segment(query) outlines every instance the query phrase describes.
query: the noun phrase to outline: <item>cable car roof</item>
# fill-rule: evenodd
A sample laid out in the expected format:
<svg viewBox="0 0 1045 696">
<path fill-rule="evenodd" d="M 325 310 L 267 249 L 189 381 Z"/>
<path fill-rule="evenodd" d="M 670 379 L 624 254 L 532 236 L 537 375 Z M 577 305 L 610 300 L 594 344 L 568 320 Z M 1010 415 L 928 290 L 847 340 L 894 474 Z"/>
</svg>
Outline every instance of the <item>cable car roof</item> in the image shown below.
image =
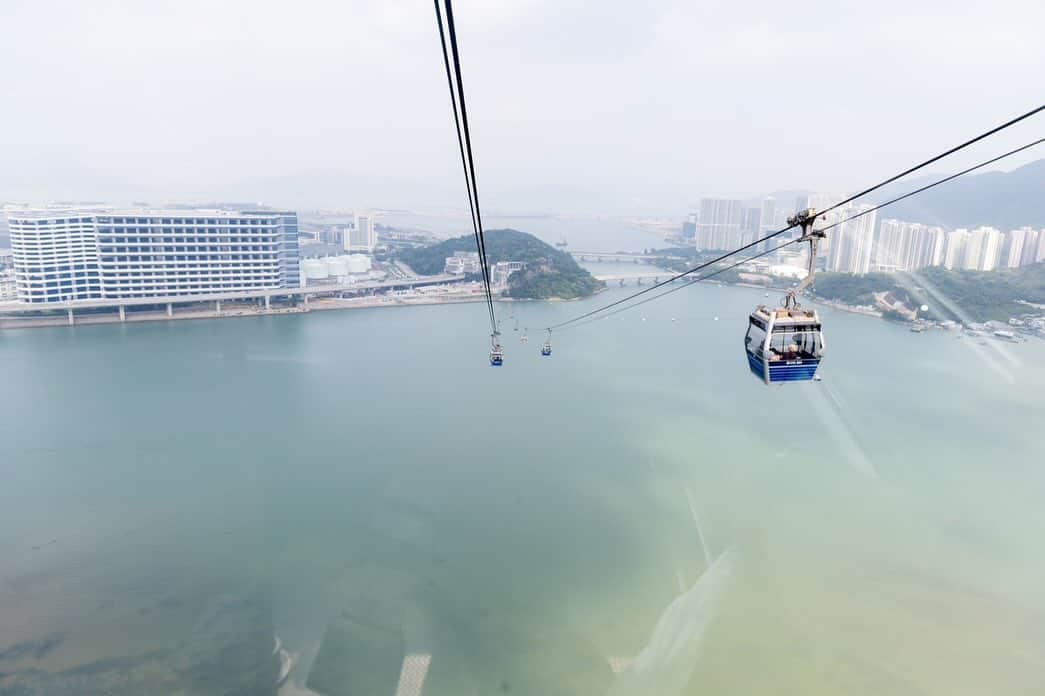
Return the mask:
<svg viewBox="0 0 1045 696">
<path fill-rule="evenodd" d="M 811 309 L 775 307 L 770 309 L 764 305 L 759 305 L 751 315 L 751 319 L 758 319 L 764 325 L 771 321 L 775 325 L 800 325 L 819 324 L 820 320 L 816 310 Z"/>
</svg>

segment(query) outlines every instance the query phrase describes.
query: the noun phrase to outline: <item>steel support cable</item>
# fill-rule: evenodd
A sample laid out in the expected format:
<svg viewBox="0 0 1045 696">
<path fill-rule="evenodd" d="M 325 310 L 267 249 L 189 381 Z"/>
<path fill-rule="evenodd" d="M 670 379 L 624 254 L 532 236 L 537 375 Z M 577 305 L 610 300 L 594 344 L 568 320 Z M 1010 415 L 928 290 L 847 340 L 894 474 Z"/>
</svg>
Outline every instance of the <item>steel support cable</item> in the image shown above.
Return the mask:
<svg viewBox="0 0 1045 696">
<path fill-rule="evenodd" d="M 1045 105 L 1041 105 L 958 145 L 951 148 L 900 173 L 878 183 L 822 211 L 817 211 L 818 217 L 838 208 L 936 162 L 1037 114 L 1045 109 Z M 798 225 L 789 226 L 719 256 L 636 293 L 562 322 L 546 327 L 551 330 L 567 326 L 651 292 L 659 288 L 711 266 L 737 254 L 783 234 Z"/>
<path fill-rule="evenodd" d="M 755 259 L 762 257 L 799 242 L 799 239 L 792 239 L 774 247 L 744 258 L 734 263 L 706 274 L 691 278 L 681 285 L 674 286 L 661 293 L 651 296 L 629 305 L 619 307 L 610 312 L 589 318 L 585 321 L 573 324 L 565 328 L 574 328 L 590 324 L 626 311 L 686 288 L 699 282 L 710 279 L 727 271 L 735 268 Z"/>
<path fill-rule="evenodd" d="M 1045 138 L 1041 138 L 965 169 L 961 171 L 901 195 L 845 218 L 826 227 L 822 232 L 891 205 L 953 180 L 1001 160 L 1029 149 L 1045 142 Z M 693 285 L 698 282 L 709 279 L 757 258 L 767 255 L 802 240 L 796 238 L 754 255 L 746 257 L 730 265 L 706 274 L 691 279 L 683 285 L 675 286 L 663 292 L 605 314 L 570 326 L 583 326 L 633 308 Z"/>
<path fill-rule="evenodd" d="M 469 206 L 469 211 L 477 252 L 481 251 L 481 245 L 475 213 L 475 205 L 473 199 L 471 180 L 469 176 L 457 100 L 457 95 L 454 85 L 452 72 L 450 66 L 449 50 L 446 43 L 441 10 L 439 4 L 439 0 L 435 0 L 435 7 L 440 36 L 444 66 L 450 92 L 452 111 L 463 169 Z M 486 279 L 486 271 L 485 266 L 481 264 L 484 288 L 485 293 Z"/>
<path fill-rule="evenodd" d="M 825 227 L 821 231 L 827 231 L 844 223 L 871 213 L 905 199 L 913 196 L 967 174 L 991 164 L 1041 144 L 1045 142 L 1045 138 L 1041 138 L 958 172 L 937 181 L 921 187 L 855 214 Z"/>
<path fill-rule="evenodd" d="M 487 261 L 472 152 L 469 134 L 459 58 L 456 39 L 456 32 L 453 18 L 451 0 L 446 0 L 447 27 L 450 35 L 450 50 L 448 50 L 442 12 L 440 8 L 440 0 L 434 0 L 445 69 L 450 92 L 452 108 L 464 173 L 474 236 L 479 257 L 482 278 L 491 327 L 491 332 L 495 337 L 499 332 L 493 304 L 489 265 Z M 453 57 L 454 67 L 451 71 L 451 52 Z M 457 80 L 455 89 L 454 75 Z"/>
<path fill-rule="evenodd" d="M 881 182 L 829 207 L 823 211 L 817 211 L 819 216 L 836 209 L 900 179 L 974 144 L 986 138 L 1027 119 L 1045 110 L 1045 105 L 1040 105 L 1010 120 L 972 138 L 954 147 Z"/>
<path fill-rule="evenodd" d="M 493 325 L 494 334 L 500 333 L 494 315 L 491 285 L 491 274 L 485 244 L 484 228 L 482 221 L 480 200 L 469 126 L 455 24 L 453 15 L 452 0 L 445 0 L 446 6 L 447 24 L 452 52 L 464 138 L 465 147 L 468 157 L 467 162 L 475 205 L 475 212 L 478 229 L 481 263 L 485 269 L 486 279 L 486 288 L 491 317 L 494 318 Z"/>
</svg>

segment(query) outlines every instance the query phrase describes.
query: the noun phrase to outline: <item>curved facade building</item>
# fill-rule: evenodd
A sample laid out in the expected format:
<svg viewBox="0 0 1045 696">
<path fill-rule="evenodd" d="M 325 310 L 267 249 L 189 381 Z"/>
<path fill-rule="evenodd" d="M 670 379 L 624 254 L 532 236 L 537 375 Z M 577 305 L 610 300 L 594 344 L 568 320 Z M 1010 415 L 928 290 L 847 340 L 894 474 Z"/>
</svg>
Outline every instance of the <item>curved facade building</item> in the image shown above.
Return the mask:
<svg viewBox="0 0 1045 696">
<path fill-rule="evenodd" d="M 226 293 L 298 287 L 300 283 L 297 218 L 294 212 L 199 210 L 87 210 L 7 207 L 18 300 L 29 304 L 75 300 L 132 299 Z"/>
</svg>

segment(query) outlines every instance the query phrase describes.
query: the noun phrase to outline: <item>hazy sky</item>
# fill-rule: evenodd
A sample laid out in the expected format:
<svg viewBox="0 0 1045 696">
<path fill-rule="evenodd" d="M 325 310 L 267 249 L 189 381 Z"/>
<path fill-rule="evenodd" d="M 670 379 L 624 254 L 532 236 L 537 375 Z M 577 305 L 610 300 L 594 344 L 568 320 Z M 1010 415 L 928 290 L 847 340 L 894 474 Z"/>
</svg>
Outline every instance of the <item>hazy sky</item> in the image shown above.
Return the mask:
<svg viewBox="0 0 1045 696">
<path fill-rule="evenodd" d="M 876 2 L 653 0 L 638 3 L 612 0 L 460 0 L 455 4 L 481 189 L 487 208 L 517 211 L 683 212 L 702 195 L 754 195 L 780 189 L 846 190 L 860 187 L 1045 100 L 1045 4 L 1041 0 L 980 2 L 886 0 Z M 432 3 L 422 0 L 95 2 L 0 1 L 0 199 L 143 198 L 152 202 L 230 198 L 298 206 L 463 206 L 464 194 Z M 1045 134 L 1045 116 L 1037 119 L 942 171 Z M 1045 157 L 1045 149 L 1013 163 Z"/>
</svg>

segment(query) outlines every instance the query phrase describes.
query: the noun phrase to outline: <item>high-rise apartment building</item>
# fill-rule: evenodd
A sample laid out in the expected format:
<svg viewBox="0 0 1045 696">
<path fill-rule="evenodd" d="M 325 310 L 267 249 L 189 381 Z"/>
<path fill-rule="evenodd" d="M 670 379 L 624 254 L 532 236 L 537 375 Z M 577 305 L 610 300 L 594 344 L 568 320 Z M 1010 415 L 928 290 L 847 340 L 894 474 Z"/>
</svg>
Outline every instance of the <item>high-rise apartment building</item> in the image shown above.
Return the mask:
<svg viewBox="0 0 1045 696">
<path fill-rule="evenodd" d="M 873 206 L 867 205 L 849 206 L 842 210 L 842 222 L 828 233 L 830 247 L 827 255 L 826 270 L 846 273 L 865 274 L 870 271 L 876 216 L 874 212 L 869 212 Z M 861 217 L 853 217 L 862 213 Z"/>
<path fill-rule="evenodd" d="M 981 226 L 968 232 L 962 257 L 961 269 L 987 271 L 993 270 L 997 265 L 1002 245 L 1002 233 L 994 227 Z"/>
<path fill-rule="evenodd" d="M 344 237 L 344 247 L 346 251 L 351 252 L 373 253 L 377 243 L 374 218 L 372 214 L 356 214 L 354 226 L 346 230 Z"/>
<path fill-rule="evenodd" d="M 761 231 L 773 229 L 775 225 L 776 207 L 775 197 L 767 197 L 762 200 L 760 220 L 761 226 Z"/>
<path fill-rule="evenodd" d="M 969 231 L 966 238 L 964 250 L 962 255 L 961 268 L 967 270 L 978 270 L 983 248 L 983 229 L 979 228 Z"/>
<path fill-rule="evenodd" d="M 812 193 L 798 196 L 795 201 L 795 211 L 804 210 L 810 208 L 820 211 L 825 210 L 845 199 L 847 195 L 840 193 Z M 847 210 L 840 209 L 833 211 L 818 219 L 816 224 L 818 228 L 827 227 L 840 222 L 846 216 Z M 819 245 L 818 257 L 824 260 L 825 267 L 830 266 L 831 251 L 836 235 L 830 233 Z M 778 230 L 786 224 L 786 214 L 782 220 L 778 219 Z M 835 231 L 839 227 L 833 227 Z"/>
<path fill-rule="evenodd" d="M 745 209 L 743 202 L 739 200 L 708 198 L 701 199 L 699 218 L 696 224 L 696 248 L 707 250 L 730 250 L 741 246 Z"/>
<path fill-rule="evenodd" d="M 1024 246 L 1027 237 L 1027 233 L 1032 231 L 1032 228 L 1026 227 L 1010 230 L 1005 236 L 999 266 L 1003 268 L 1016 268 L 1020 266 L 1022 261 Z"/>
<path fill-rule="evenodd" d="M 682 239 L 691 240 L 695 240 L 696 234 L 697 213 L 690 213 L 682 224 L 681 235 Z"/>
<path fill-rule="evenodd" d="M 761 206 L 757 207 L 749 207 L 744 210 L 744 219 L 742 227 L 742 243 L 747 243 L 757 239 L 762 228 L 761 216 L 762 212 Z"/>
<path fill-rule="evenodd" d="M 1021 265 L 1028 265 L 1039 262 L 1045 261 L 1045 229 L 1040 230 L 1030 229 L 1027 233 L 1024 240 L 1024 247 L 1021 259 Z"/>
<path fill-rule="evenodd" d="M 984 271 L 989 271 L 994 270 L 998 267 L 1004 242 L 1004 236 L 1001 231 L 992 227 L 988 227 L 984 232 L 984 241 L 979 270 Z"/>
<path fill-rule="evenodd" d="M 944 230 L 939 227 L 932 227 L 921 224 L 890 219 L 881 221 L 875 243 L 874 262 L 873 266 L 876 270 L 884 272 L 917 270 L 924 267 L 940 265 L 944 260 L 946 237 Z"/>
<path fill-rule="evenodd" d="M 5 208 L 10 230 L 18 299 L 23 302 L 38 303 L 99 299 L 134 299 L 242 292 L 300 286 L 297 213 L 260 211 L 119 209 L 88 208 L 84 209 L 9 207 Z"/>
<path fill-rule="evenodd" d="M 949 270 L 961 267 L 964 258 L 966 242 L 968 237 L 968 231 L 964 228 L 958 228 L 948 232 L 947 236 L 944 259 L 944 266 Z"/>
</svg>

